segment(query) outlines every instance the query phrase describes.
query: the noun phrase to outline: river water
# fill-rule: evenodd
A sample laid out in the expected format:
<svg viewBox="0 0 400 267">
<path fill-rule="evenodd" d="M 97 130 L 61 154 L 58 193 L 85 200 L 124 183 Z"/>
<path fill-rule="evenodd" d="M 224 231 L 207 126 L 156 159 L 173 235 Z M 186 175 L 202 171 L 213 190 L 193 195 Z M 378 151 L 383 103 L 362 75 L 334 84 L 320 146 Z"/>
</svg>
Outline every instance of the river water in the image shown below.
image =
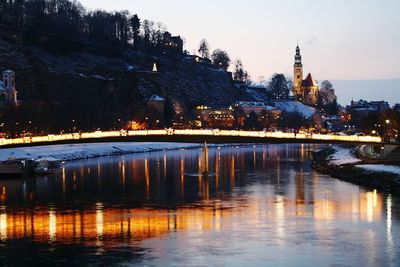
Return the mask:
<svg viewBox="0 0 400 267">
<path fill-rule="evenodd" d="M 0 266 L 44 265 L 85 266 L 89 265 L 114 266 L 400 266 L 400 200 L 398 196 L 386 195 L 319 174 L 310 168 L 311 151 L 320 147 L 312 145 L 260 145 L 252 146 L 210 148 L 208 152 L 208 169 L 203 151 L 199 149 L 148 153 L 94 159 L 67 163 L 60 173 L 46 177 L 35 177 L 0 181 Z"/>
</svg>

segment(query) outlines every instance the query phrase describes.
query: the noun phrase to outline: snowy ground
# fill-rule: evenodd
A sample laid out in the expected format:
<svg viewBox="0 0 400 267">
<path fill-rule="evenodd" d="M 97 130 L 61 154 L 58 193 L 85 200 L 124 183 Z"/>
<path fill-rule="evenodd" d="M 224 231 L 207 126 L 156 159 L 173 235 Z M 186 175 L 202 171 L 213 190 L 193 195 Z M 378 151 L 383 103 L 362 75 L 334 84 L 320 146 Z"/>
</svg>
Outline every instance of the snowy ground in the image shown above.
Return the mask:
<svg viewBox="0 0 400 267">
<path fill-rule="evenodd" d="M 352 150 L 353 149 L 338 146 L 334 146 L 333 148 L 336 152 L 329 157 L 330 164 L 336 165 L 339 166 L 347 164 L 353 164 L 358 168 L 369 171 L 370 172 L 385 172 L 392 173 L 400 175 L 400 166 L 389 165 L 379 164 L 375 164 L 355 165 L 362 162 L 363 161 L 357 158 L 356 158 Z"/>
<path fill-rule="evenodd" d="M 275 103 L 274 101 L 274 106 L 279 109 L 283 110 L 287 112 L 294 112 L 296 111 L 300 113 L 305 117 L 309 117 L 308 118 L 312 117 L 316 110 L 313 108 L 309 106 L 305 105 L 300 102 L 294 101 L 276 101 Z"/>
<path fill-rule="evenodd" d="M 356 165 L 357 168 L 361 168 L 362 169 L 373 172 L 387 172 L 396 174 L 400 175 L 400 166 L 387 165 L 379 164 L 368 164 L 364 165 Z"/>
<path fill-rule="evenodd" d="M 199 148 L 203 146 L 202 144 L 178 143 L 94 143 L 92 144 L 81 144 L 59 145 L 48 146 L 28 147 L 18 148 L 0 149 L 0 160 L 24 158 L 34 159 L 41 158 L 52 158 L 64 161 L 68 161 L 89 158 L 114 155 L 123 154 L 146 152 L 168 150 Z"/>
<path fill-rule="evenodd" d="M 330 163 L 334 165 L 338 165 L 338 166 L 346 164 L 353 164 L 361 162 L 361 160 L 355 157 L 354 153 L 353 153 L 352 149 L 343 147 L 335 146 L 333 148 L 336 152 L 329 157 Z"/>
</svg>

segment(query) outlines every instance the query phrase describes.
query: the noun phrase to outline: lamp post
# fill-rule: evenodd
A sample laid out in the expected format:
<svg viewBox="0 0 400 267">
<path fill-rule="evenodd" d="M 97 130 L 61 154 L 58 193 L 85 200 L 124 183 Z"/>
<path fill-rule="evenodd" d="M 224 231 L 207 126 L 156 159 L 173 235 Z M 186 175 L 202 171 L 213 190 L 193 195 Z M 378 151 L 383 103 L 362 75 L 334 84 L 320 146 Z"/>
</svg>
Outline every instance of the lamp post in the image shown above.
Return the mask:
<svg viewBox="0 0 400 267">
<path fill-rule="evenodd" d="M 386 119 L 386 141 L 389 142 L 390 140 L 390 136 L 389 138 L 390 134 L 390 120 L 388 119 Z"/>
</svg>

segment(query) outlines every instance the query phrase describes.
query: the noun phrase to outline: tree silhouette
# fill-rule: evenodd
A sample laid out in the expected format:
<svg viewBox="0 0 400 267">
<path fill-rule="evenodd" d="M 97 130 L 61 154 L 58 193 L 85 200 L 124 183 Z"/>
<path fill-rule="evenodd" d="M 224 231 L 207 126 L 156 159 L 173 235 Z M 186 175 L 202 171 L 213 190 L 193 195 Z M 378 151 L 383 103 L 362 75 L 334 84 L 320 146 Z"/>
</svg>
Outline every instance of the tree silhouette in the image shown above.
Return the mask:
<svg viewBox="0 0 400 267">
<path fill-rule="evenodd" d="M 203 40 L 200 43 L 200 45 L 198 51 L 199 52 L 201 57 L 207 59 L 209 58 L 209 46 L 206 40 L 205 39 L 201 39 Z"/>
<path fill-rule="evenodd" d="M 229 56 L 226 51 L 220 49 L 216 49 L 213 53 L 212 56 L 212 60 L 214 65 L 226 70 L 228 69 L 231 61 Z"/>
<path fill-rule="evenodd" d="M 275 101 L 276 100 L 286 100 L 288 99 L 291 86 L 291 81 L 287 80 L 284 74 L 279 74 L 275 73 L 272 77 L 268 85 L 268 87 Z"/>
</svg>

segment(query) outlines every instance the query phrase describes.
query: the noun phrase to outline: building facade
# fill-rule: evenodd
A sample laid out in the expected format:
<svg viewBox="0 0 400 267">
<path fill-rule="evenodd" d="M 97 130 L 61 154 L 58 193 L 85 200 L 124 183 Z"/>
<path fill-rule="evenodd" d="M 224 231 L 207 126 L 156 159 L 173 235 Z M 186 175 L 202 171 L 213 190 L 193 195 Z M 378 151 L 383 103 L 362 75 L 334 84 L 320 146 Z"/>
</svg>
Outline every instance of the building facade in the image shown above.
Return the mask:
<svg viewBox="0 0 400 267">
<path fill-rule="evenodd" d="M 307 76 L 303 81 L 303 71 L 302 58 L 299 46 L 297 46 L 296 51 L 294 69 L 294 99 L 303 103 L 307 105 L 314 106 L 318 103 L 319 88 L 318 84 L 313 78 L 310 72 Z"/>
<path fill-rule="evenodd" d="M 15 82 L 15 74 L 13 71 L 9 70 L 5 70 L 4 72 L 3 70 L 3 79 L 0 83 L 0 104 L 11 105 L 16 105 L 18 104 L 17 93 Z"/>
</svg>

